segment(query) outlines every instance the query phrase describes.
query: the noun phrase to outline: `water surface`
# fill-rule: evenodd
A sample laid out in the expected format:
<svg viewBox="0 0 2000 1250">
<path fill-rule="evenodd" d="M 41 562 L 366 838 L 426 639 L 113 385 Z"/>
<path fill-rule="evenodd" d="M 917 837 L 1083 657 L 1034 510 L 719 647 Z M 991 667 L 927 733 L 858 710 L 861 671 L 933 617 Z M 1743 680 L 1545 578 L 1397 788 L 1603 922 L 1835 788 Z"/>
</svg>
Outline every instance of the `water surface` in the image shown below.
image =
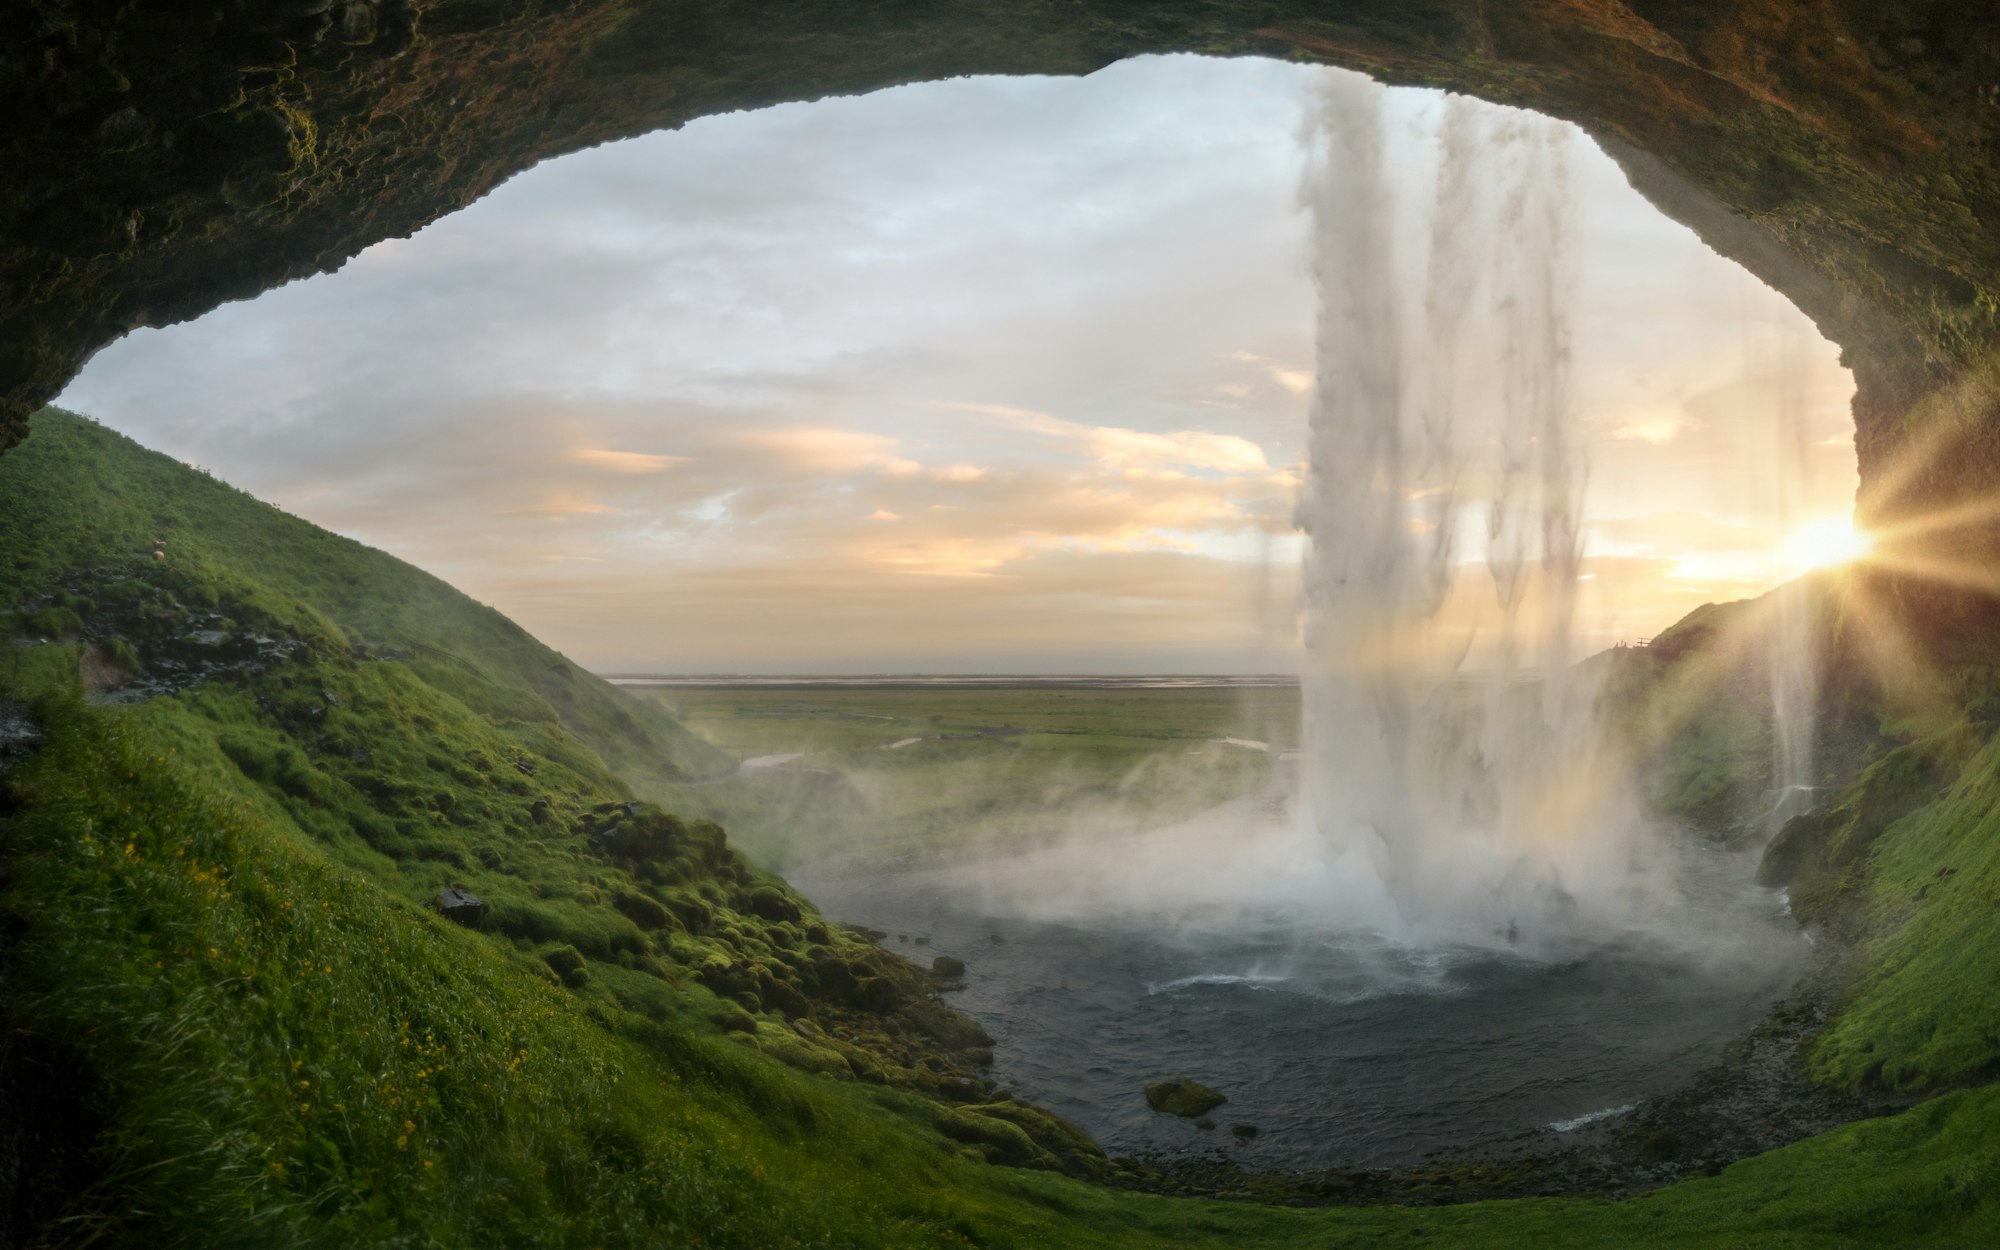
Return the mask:
<svg viewBox="0 0 2000 1250">
<path fill-rule="evenodd" d="M 948 996 L 995 1037 L 996 1076 L 1006 1087 L 1083 1125 L 1113 1154 L 1226 1150 L 1254 1168 L 1405 1166 L 1429 1156 L 1546 1141 L 1672 1088 L 1760 1019 L 1799 973 L 1806 947 L 1778 897 L 1749 883 L 1755 854 L 1694 847 L 1682 868 L 1689 932 L 1728 933 L 1728 943 L 1700 957 L 1632 935 L 1549 961 L 1467 946 L 1411 950 L 1374 934 L 1295 924 L 1278 915 L 1248 918 L 1226 931 L 1193 932 L 1123 917 L 1098 923 L 1053 923 L 997 913 L 977 865 L 912 871 L 797 869 L 792 878 L 831 918 L 889 931 L 883 944 L 922 963 L 946 953 L 969 965 L 966 989 Z M 1228 1095 L 1211 1131 L 1149 1110 L 1141 1093 L 1147 1081 L 1191 1076 Z M 1239 1123 L 1257 1126 L 1255 1138 L 1241 1141 L 1228 1130 Z"/>
</svg>

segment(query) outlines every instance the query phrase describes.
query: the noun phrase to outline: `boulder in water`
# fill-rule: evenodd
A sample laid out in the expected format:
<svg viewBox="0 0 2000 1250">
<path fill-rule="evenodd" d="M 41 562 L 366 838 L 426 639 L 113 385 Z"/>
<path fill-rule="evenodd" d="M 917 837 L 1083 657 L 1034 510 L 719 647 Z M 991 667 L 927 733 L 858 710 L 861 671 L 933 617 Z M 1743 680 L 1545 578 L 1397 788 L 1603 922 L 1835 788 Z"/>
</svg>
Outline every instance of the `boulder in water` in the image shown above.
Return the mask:
<svg viewBox="0 0 2000 1250">
<path fill-rule="evenodd" d="M 1145 1088 L 1145 1096 L 1149 1106 L 1156 1111 L 1191 1119 L 1202 1117 L 1208 1112 L 1228 1101 L 1226 1097 L 1206 1085 L 1186 1078 L 1149 1083 Z"/>
</svg>

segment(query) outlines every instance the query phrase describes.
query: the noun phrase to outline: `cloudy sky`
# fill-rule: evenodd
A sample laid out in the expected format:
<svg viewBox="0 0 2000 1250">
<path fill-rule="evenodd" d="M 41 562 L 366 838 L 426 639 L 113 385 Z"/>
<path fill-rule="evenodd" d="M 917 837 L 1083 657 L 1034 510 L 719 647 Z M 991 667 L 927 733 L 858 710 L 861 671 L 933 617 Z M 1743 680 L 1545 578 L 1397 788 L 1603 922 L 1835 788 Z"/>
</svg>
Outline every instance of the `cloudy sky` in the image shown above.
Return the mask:
<svg viewBox="0 0 2000 1250">
<path fill-rule="evenodd" d="M 336 274 L 291 285 L 183 326 L 138 332 L 101 353 L 59 401 L 314 521 L 427 567 L 592 667 L 652 671 L 1274 671 L 1293 667 L 1300 540 L 1292 529 L 1312 377 L 1313 294 L 1300 132 L 1319 70 L 1280 63 L 1169 57 L 1126 62 L 1084 79 L 968 79 L 716 118 L 547 163 L 412 238 L 377 244 Z M 1580 136 L 1569 145 L 1576 218 L 1575 393 L 1590 482 L 1583 634 L 1594 643 L 1646 636 L 1699 603 L 1758 592 L 1781 573 L 1773 511 L 1784 439 L 1804 448 L 1790 518 L 1846 514 L 1854 486 L 1846 374 L 1803 316 L 1631 193 L 1615 167 Z M 1393 151 L 1411 205 L 1427 193 L 1438 96 L 1388 92 Z"/>
</svg>

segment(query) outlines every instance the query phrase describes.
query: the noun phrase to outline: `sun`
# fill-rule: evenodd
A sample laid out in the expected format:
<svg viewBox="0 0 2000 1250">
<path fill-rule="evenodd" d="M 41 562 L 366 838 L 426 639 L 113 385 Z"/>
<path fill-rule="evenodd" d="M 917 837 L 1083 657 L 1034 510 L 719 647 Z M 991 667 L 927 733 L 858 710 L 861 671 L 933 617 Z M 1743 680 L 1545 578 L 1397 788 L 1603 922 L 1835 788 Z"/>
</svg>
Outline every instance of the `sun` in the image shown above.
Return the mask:
<svg viewBox="0 0 2000 1250">
<path fill-rule="evenodd" d="M 1871 544 L 1868 536 L 1854 527 L 1850 517 L 1827 517 L 1808 522 L 1795 529 L 1784 541 L 1783 552 L 1787 566 L 1793 575 L 1854 562 L 1868 554 Z"/>
</svg>

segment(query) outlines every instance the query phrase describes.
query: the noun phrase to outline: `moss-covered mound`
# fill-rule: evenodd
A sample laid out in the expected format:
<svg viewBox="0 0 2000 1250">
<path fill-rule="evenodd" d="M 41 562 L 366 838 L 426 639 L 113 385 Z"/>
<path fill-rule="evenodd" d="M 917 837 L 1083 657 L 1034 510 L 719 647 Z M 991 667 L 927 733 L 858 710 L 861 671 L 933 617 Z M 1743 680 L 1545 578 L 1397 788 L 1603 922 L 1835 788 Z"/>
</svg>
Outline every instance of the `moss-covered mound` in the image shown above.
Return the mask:
<svg viewBox="0 0 2000 1250">
<path fill-rule="evenodd" d="M 1146 1084 L 1144 1092 L 1147 1103 L 1155 1111 L 1191 1119 L 1203 1116 L 1227 1102 L 1227 1098 L 1212 1088 L 1191 1079 L 1174 1079 Z"/>
</svg>

